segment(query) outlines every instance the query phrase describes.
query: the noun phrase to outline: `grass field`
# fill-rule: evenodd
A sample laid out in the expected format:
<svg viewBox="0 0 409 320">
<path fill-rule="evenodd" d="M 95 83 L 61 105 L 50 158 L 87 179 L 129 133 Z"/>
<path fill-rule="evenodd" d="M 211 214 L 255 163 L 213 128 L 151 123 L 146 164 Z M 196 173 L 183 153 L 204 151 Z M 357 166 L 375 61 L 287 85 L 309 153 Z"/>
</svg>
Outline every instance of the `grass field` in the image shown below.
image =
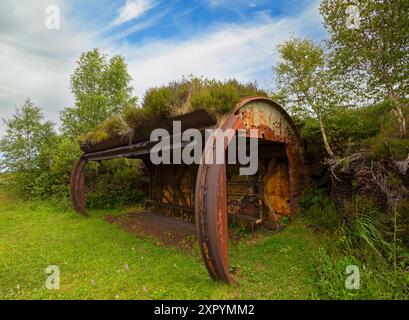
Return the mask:
<svg viewBox="0 0 409 320">
<path fill-rule="evenodd" d="M 82 217 L 72 211 L 59 210 L 51 204 L 33 202 L 11 201 L 3 195 L 0 198 L 0 299 L 206 299 L 293 299 L 314 298 L 316 291 L 314 283 L 314 259 L 320 239 L 304 226 L 296 223 L 281 232 L 273 234 L 261 231 L 254 235 L 247 235 L 239 242 L 230 246 L 230 264 L 234 269 L 238 284 L 230 286 L 210 280 L 203 264 L 197 248 L 187 251 L 162 246 L 155 241 L 134 236 L 105 221 L 104 217 L 109 214 L 121 214 L 120 210 L 114 211 L 93 211 L 89 218 Z M 59 267 L 61 274 L 60 290 L 48 290 L 45 285 L 46 277 L 45 268 L 50 265 L 55 265 Z"/>
</svg>

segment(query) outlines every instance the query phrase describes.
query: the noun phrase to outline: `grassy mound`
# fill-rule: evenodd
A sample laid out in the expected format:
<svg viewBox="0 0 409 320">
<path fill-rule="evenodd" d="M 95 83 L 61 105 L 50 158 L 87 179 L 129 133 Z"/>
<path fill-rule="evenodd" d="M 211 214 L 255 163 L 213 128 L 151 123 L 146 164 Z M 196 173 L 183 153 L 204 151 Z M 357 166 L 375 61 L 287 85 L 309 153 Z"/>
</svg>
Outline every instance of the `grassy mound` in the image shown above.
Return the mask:
<svg viewBox="0 0 409 320">
<path fill-rule="evenodd" d="M 193 111 L 197 109 L 206 109 L 211 113 L 218 117 L 227 113 L 233 109 L 239 100 L 247 96 L 258 95 L 267 96 L 267 93 L 257 88 L 256 84 L 252 83 L 241 84 L 236 80 L 219 81 L 200 78 L 184 78 L 180 81 L 172 82 L 165 86 L 157 87 L 149 89 L 145 94 L 141 107 L 133 106 L 128 106 L 122 114 L 113 116 L 89 133 L 81 137 L 81 144 L 91 146 L 112 138 L 117 138 L 126 141 L 131 141 L 135 133 L 146 121 L 173 117 Z"/>
</svg>

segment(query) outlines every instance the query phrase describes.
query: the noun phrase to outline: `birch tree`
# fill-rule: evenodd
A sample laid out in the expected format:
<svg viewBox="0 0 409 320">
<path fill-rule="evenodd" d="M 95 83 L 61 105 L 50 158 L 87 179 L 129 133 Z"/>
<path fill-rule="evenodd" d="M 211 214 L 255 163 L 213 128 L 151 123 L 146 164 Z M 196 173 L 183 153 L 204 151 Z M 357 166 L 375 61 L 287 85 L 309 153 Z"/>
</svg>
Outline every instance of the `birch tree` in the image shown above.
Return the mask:
<svg viewBox="0 0 409 320">
<path fill-rule="evenodd" d="M 336 83 L 331 74 L 328 64 L 328 57 L 321 46 L 308 39 L 293 38 L 278 45 L 278 51 L 280 60 L 273 70 L 275 77 L 275 83 L 274 98 L 283 104 L 289 112 L 302 118 L 309 117 L 315 118 L 319 123 L 322 138 L 325 149 L 331 159 L 336 157 L 331 147 L 325 124 L 327 119 L 335 109 L 341 105 L 341 99 L 342 95 L 336 90 Z"/>
</svg>

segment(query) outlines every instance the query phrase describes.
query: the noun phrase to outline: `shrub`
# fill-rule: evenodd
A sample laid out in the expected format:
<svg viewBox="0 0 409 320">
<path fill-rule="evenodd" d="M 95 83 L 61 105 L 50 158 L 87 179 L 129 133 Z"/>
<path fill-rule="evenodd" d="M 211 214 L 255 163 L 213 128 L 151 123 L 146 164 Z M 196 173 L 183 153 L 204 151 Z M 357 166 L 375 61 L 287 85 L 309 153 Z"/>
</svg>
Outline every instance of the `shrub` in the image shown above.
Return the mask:
<svg viewBox="0 0 409 320">
<path fill-rule="evenodd" d="M 374 119 L 374 123 L 379 124 L 379 129 L 376 135 L 372 136 L 367 140 L 368 144 L 368 148 L 374 156 L 375 159 L 383 160 L 384 159 L 404 160 L 408 156 L 409 150 L 409 132 L 403 135 L 399 132 L 395 117 L 393 115 L 390 111 L 391 108 L 387 102 L 381 104 L 384 108 L 384 113 L 380 115 L 378 120 Z"/>
<path fill-rule="evenodd" d="M 143 102 L 142 106 L 146 114 L 149 119 L 168 117 L 171 115 L 172 107 L 175 102 L 174 96 L 171 89 L 168 87 L 158 87 L 156 88 L 151 88 L 147 90 L 144 96 Z"/>
<path fill-rule="evenodd" d="M 322 159 L 326 157 L 326 153 L 324 145 L 322 139 L 319 123 L 316 119 L 311 118 L 307 118 L 302 120 L 295 117 L 295 122 L 299 130 L 301 137 L 304 142 L 305 146 L 305 150 L 308 155 L 313 157 Z"/>
<path fill-rule="evenodd" d="M 70 201 L 69 186 L 71 172 L 75 163 L 79 158 L 82 153 L 77 142 L 74 140 L 66 138 L 61 138 L 48 145 L 41 152 L 41 160 L 42 166 L 39 170 L 28 172 L 19 172 L 12 174 L 12 177 L 8 178 L 8 188 L 12 188 L 20 197 L 24 198 L 44 200 L 48 201 L 53 200 L 64 206 L 69 206 Z M 140 202 L 143 196 L 143 190 L 146 190 L 146 178 L 144 175 L 142 163 L 138 160 L 122 159 L 114 159 L 116 160 L 105 161 L 100 164 L 92 162 L 87 165 L 85 174 L 87 203 L 87 207 L 92 208 L 106 208 Z"/>
<path fill-rule="evenodd" d="M 321 249 L 316 259 L 317 277 L 317 283 L 319 290 L 319 298 L 330 299 L 407 299 L 409 295 L 409 278 L 407 274 L 409 263 L 409 250 L 403 246 L 399 247 L 393 242 L 393 231 L 397 232 L 398 241 L 406 239 L 408 206 L 404 201 L 398 209 L 398 217 L 400 224 L 394 229 L 393 216 L 379 210 L 370 199 L 360 196 L 355 196 L 345 203 L 342 210 L 336 212 L 324 190 L 311 188 L 301 197 L 300 206 L 304 219 L 313 226 L 321 229 L 333 231 L 332 236 L 334 240 L 327 248 L 328 252 Z M 345 288 L 346 269 L 350 265 L 355 265 L 359 267 L 361 279 L 361 287 L 358 291 Z"/>
<path fill-rule="evenodd" d="M 225 82 L 216 81 L 216 80 L 207 81 L 203 87 L 191 100 L 191 104 L 193 109 L 203 108 L 218 115 L 222 115 L 232 110 L 240 100 L 245 97 L 254 95 L 259 96 L 267 96 L 264 91 L 257 89 L 256 85 L 252 83 L 244 84 L 239 83 L 238 81 L 233 79 Z"/>
<path fill-rule="evenodd" d="M 141 126 L 148 118 L 147 112 L 143 108 L 139 108 L 135 106 L 128 106 L 124 111 L 122 115 L 123 120 L 127 123 L 128 127 L 132 128 L 136 128 Z"/>
<path fill-rule="evenodd" d="M 375 137 L 369 140 L 369 149 L 373 154 L 375 159 L 388 159 L 392 158 L 395 160 L 404 160 L 408 156 L 409 150 L 409 138 L 397 136 L 397 133 L 395 129 L 388 127 L 390 128 L 385 128 Z"/>
<path fill-rule="evenodd" d="M 8 181 L 8 191 L 9 191 L 24 199 L 31 199 L 36 197 L 36 192 L 35 188 L 37 179 L 39 175 L 38 172 L 34 171 L 32 172 L 23 171 L 19 172 L 10 173 Z"/>
<path fill-rule="evenodd" d="M 340 216 L 337 212 L 331 200 L 324 189 L 313 188 L 306 189 L 299 201 L 301 216 L 306 220 L 309 225 L 321 230 L 335 231 L 341 223 L 342 221 Z"/>
<path fill-rule="evenodd" d="M 143 198 L 146 187 L 147 179 L 144 173 L 143 164 L 140 160 L 124 159 L 116 159 L 108 161 L 104 161 L 99 164 L 91 164 L 86 171 L 86 183 L 87 205 L 90 208 L 108 208 L 120 206 L 128 204 L 140 202 Z"/>
<path fill-rule="evenodd" d="M 391 105 L 385 102 L 374 105 L 357 108 L 343 108 L 335 110 L 326 120 L 327 132 L 333 151 L 340 157 L 349 155 L 353 153 L 365 150 L 377 149 L 381 149 L 373 152 L 384 157 L 389 156 L 388 151 L 383 150 L 390 145 L 393 152 L 402 154 L 402 137 L 389 143 L 388 136 L 396 137 L 396 130 L 393 125 L 393 118 L 391 114 Z M 294 118 L 300 132 L 301 138 L 305 141 L 307 154 L 311 154 L 317 157 L 326 155 L 320 132 L 319 121 L 313 118 L 308 118 L 300 119 Z"/>
</svg>

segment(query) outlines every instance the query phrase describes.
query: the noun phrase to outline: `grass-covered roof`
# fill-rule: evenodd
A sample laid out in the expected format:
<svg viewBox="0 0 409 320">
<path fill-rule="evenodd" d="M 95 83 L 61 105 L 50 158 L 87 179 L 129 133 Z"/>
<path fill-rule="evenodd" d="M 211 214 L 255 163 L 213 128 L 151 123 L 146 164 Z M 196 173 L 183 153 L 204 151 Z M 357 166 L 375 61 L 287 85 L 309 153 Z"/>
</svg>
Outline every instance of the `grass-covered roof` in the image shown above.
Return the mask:
<svg viewBox="0 0 409 320">
<path fill-rule="evenodd" d="M 119 139 L 124 141 L 131 142 L 138 129 L 146 122 L 159 119 L 165 119 L 184 114 L 199 109 L 204 109 L 218 118 L 232 110 L 239 100 L 247 96 L 257 95 L 266 96 L 266 92 L 257 88 L 256 84 L 252 83 L 241 84 L 236 80 L 219 81 L 200 78 L 185 78 L 180 81 L 172 82 L 165 86 L 150 88 L 145 94 L 141 106 L 130 105 L 125 108 L 121 114 L 114 115 L 92 131 L 82 136 L 80 140 L 81 144 L 91 148 L 94 145 L 110 139 Z"/>
</svg>

